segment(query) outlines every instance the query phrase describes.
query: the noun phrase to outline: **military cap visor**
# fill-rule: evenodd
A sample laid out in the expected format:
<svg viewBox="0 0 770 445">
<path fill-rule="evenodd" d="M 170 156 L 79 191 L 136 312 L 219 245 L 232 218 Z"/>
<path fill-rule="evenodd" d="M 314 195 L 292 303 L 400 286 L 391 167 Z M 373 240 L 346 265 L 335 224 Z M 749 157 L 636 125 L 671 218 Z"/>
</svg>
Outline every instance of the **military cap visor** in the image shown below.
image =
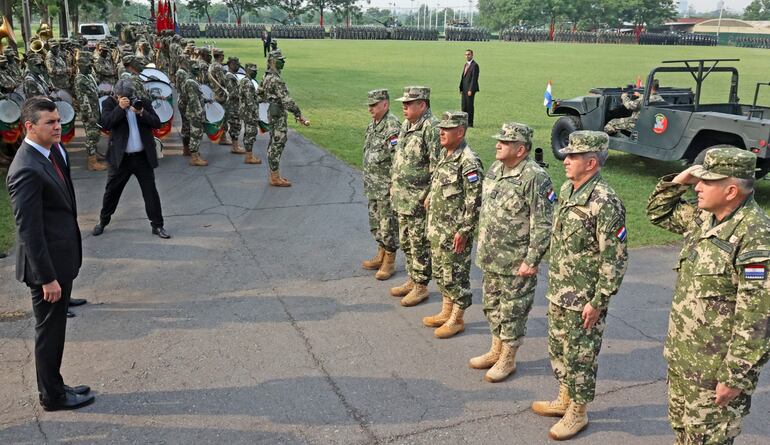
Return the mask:
<svg viewBox="0 0 770 445">
<path fill-rule="evenodd" d="M 448 129 L 460 127 L 467 127 L 468 121 L 468 114 L 464 112 L 454 111 L 456 112 L 446 112 L 443 114 L 438 126 L 440 128 Z"/>
<path fill-rule="evenodd" d="M 745 150 L 732 146 L 720 146 L 709 149 L 705 156 L 703 164 L 697 166 L 689 173 L 693 176 L 702 180 L 719 180 L 731 177 L 742 179 L 750 179 L 755 178 L 756 164 L 756 155 Z"/>
<path fill-rule="evenodd" d="M 606 133 L 597 131 L 582 130 L 571 133 L 569 137 L 569 144 L 560 150 L 560 153 L 565 155 L 570 154 L 590 153 L 607 151 L 609 146 L 609 138 Z"/>
</svg>

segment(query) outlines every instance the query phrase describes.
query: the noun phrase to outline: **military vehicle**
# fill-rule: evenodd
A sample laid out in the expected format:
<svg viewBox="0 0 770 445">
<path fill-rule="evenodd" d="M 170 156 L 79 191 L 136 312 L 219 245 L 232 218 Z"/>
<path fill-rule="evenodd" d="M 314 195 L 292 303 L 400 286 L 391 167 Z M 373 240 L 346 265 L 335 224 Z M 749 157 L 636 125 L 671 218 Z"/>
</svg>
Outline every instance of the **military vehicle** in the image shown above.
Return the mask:
<svg viewBox="0 0 770 445">
<path fill-rule="evenodd" d="M 610 148 L 648 158 L 667 161 L 680 160 L 686 163 L 697 162 L 701 153 L 711 146 L 722 144 L 731 144 L 753 152 L 758 156 L 757 177 L 761 178 L 770 171 L 770 150 L 767 145 L 770 138 L 770 107 L 757 105 L 761 87 L 770 86 L 770 82 L 757 84 L 752 105 L 741 103 L 738 96 L 738 70 L 732 66 L 724 66 L 725 62 L 736 62 L 740 59 L 692 59 L 665 61 L 648 74 L 645 85 L 652 85 L 658 74 L 667 73 L 689 73 L 694 81 L 694 88 L 662 86 L 658 91 L 664 102 L 649 103 L 650 89 L 632 86 L 624 88 L 592 88 L 588 95 L 565 100 L 555 100 L 547 111 L 549 116 L 560 116 L 551 129 L 551 143 L 554 156 L 560 160 L 565 157 L 558 151 L 568 144 L 569 134 L 580 129 L 602 131 L 606 123 L 615 118 L 631 116 L 631 112 L 622 105 L 621 94 L 637 92 L 644 98 L 635 128 L 631 131 L 622 132 L 610 137 Z M 726 73 L 730 78 L 727 103 L 701 103 L 702 88 L 707 77 L 713 73 Z"/>
</svg>

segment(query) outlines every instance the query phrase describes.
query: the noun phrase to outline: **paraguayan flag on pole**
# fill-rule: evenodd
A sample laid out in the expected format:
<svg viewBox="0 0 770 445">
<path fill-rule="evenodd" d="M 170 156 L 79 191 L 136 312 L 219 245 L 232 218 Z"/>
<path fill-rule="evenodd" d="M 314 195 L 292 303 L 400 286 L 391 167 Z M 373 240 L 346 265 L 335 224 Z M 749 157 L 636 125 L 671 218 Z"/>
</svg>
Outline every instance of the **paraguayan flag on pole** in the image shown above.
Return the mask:
<svg viewBox="0 0 770 445">
<path fill-rule="evenodd" d="M 550 80 L 549 79 L 544 95 L 544 106 L 546 107 L 550 107 L 553 101 L 552 94 L 552 84 Z"/>
</svg>

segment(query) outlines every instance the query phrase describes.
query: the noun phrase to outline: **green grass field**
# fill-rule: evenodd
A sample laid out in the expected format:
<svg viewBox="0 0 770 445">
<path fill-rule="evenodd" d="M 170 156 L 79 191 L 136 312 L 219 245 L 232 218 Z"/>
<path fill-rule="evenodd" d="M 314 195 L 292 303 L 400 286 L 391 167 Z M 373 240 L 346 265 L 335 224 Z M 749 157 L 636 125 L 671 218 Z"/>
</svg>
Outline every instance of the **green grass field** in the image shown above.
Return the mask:
<svg viewBox="0 0 770 445">
<path fill-rule="evenodd" d="M 552 177 L 559 185 L 565 180 L 562 166 L 550 154 L 550 129 L 555 119 L 547 116 L 543 104 L 543 93 L 548 79 L 552 80 L 554 97 L 565 98 L 586 94 L 591 87 L 620 86 L 635 82 L 638 75 L 644 79 L 651 68 L 664 60 L 694 58 L 739 58 L 740 94 L 744 101 L 752 101 L 756 81 L 770 81 L 766 60 L 770 54 L 767 50 L 724 47 L 662 47 L 626 45 L 591 45 L 540 43 L 521 44 L 501 42 L 433 42 L 312 40 L 298 41 L 278 39 L 287 61 L 284 73 L 290 92 L 312 124 L 310 128 L 296 128 L 304 135 L 352 165 L 361 166 L 363 133 L 369 119 L 365 104 L 366 91 L 381 87 L 390 89 L 392 97 L 397 97 L 405 85 L 426 85 L 432 88 L 432 108 L 435 115 L 450 109 L 459 109 L 459 78 L 466 48 L 473 48 L 480 67 L 480 92 L 476 98 L 475 127 L 469 130 L 468 141 L 488 167 L 494 158 L 494 140 L 490 138 L 504 121 L 525 122 L 535 129 L 536 145 L 544 148 Z M 653 161 L 614 151 L 603 174 L 624 200 L 628 214 L 629 239 L 632 246 L 664 244 L 679 238 L 651 225 L 643 214 L 647 199 L 659 176 L 682 169 L 679 163 Z M 252 41 L 222 40 L 215 42 L 229 55 L 238 55 L 242 63 L 256 61 L 261 70 L 264 65 L 261 46 Z M 704 101 L 726 101 L 729 87 L 727 76 L 714 75 L 704 85 Z M 767 208 L 770 203 L 770 181 L 761 181 L 757 193 L 759 202 Z M 660 79 L 664 85 L 690 86 L 685 77 Z M 402 119 L 400 103 L 394 102 L 394 113 Z M 763 102 L 770 105 L 770 91 L 766 91 Z"/>
</svg>

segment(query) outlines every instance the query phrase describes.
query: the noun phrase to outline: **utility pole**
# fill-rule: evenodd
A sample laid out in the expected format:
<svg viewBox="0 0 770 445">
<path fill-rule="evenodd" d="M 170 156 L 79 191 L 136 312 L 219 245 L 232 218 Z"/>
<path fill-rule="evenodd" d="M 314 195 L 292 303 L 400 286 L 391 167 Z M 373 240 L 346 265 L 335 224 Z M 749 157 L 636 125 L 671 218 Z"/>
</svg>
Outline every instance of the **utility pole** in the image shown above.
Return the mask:
<svg viewBox="0 0 770 445">
<path fill-rule="evenodd" d="M 22 6 L 23 8 L 22 33 L 24 42 L 25 51 L 29 51 L 28 43 L 31 39 L 30 12 L 29 4 L 30 0 L 23 0 Z"/>
<path fill-rule="evenodd" d="M 469 0 L 469 14 L 470 16 L 469 23 L 472 28 L 473 24 L 473 0 Z"/>
</svg>

